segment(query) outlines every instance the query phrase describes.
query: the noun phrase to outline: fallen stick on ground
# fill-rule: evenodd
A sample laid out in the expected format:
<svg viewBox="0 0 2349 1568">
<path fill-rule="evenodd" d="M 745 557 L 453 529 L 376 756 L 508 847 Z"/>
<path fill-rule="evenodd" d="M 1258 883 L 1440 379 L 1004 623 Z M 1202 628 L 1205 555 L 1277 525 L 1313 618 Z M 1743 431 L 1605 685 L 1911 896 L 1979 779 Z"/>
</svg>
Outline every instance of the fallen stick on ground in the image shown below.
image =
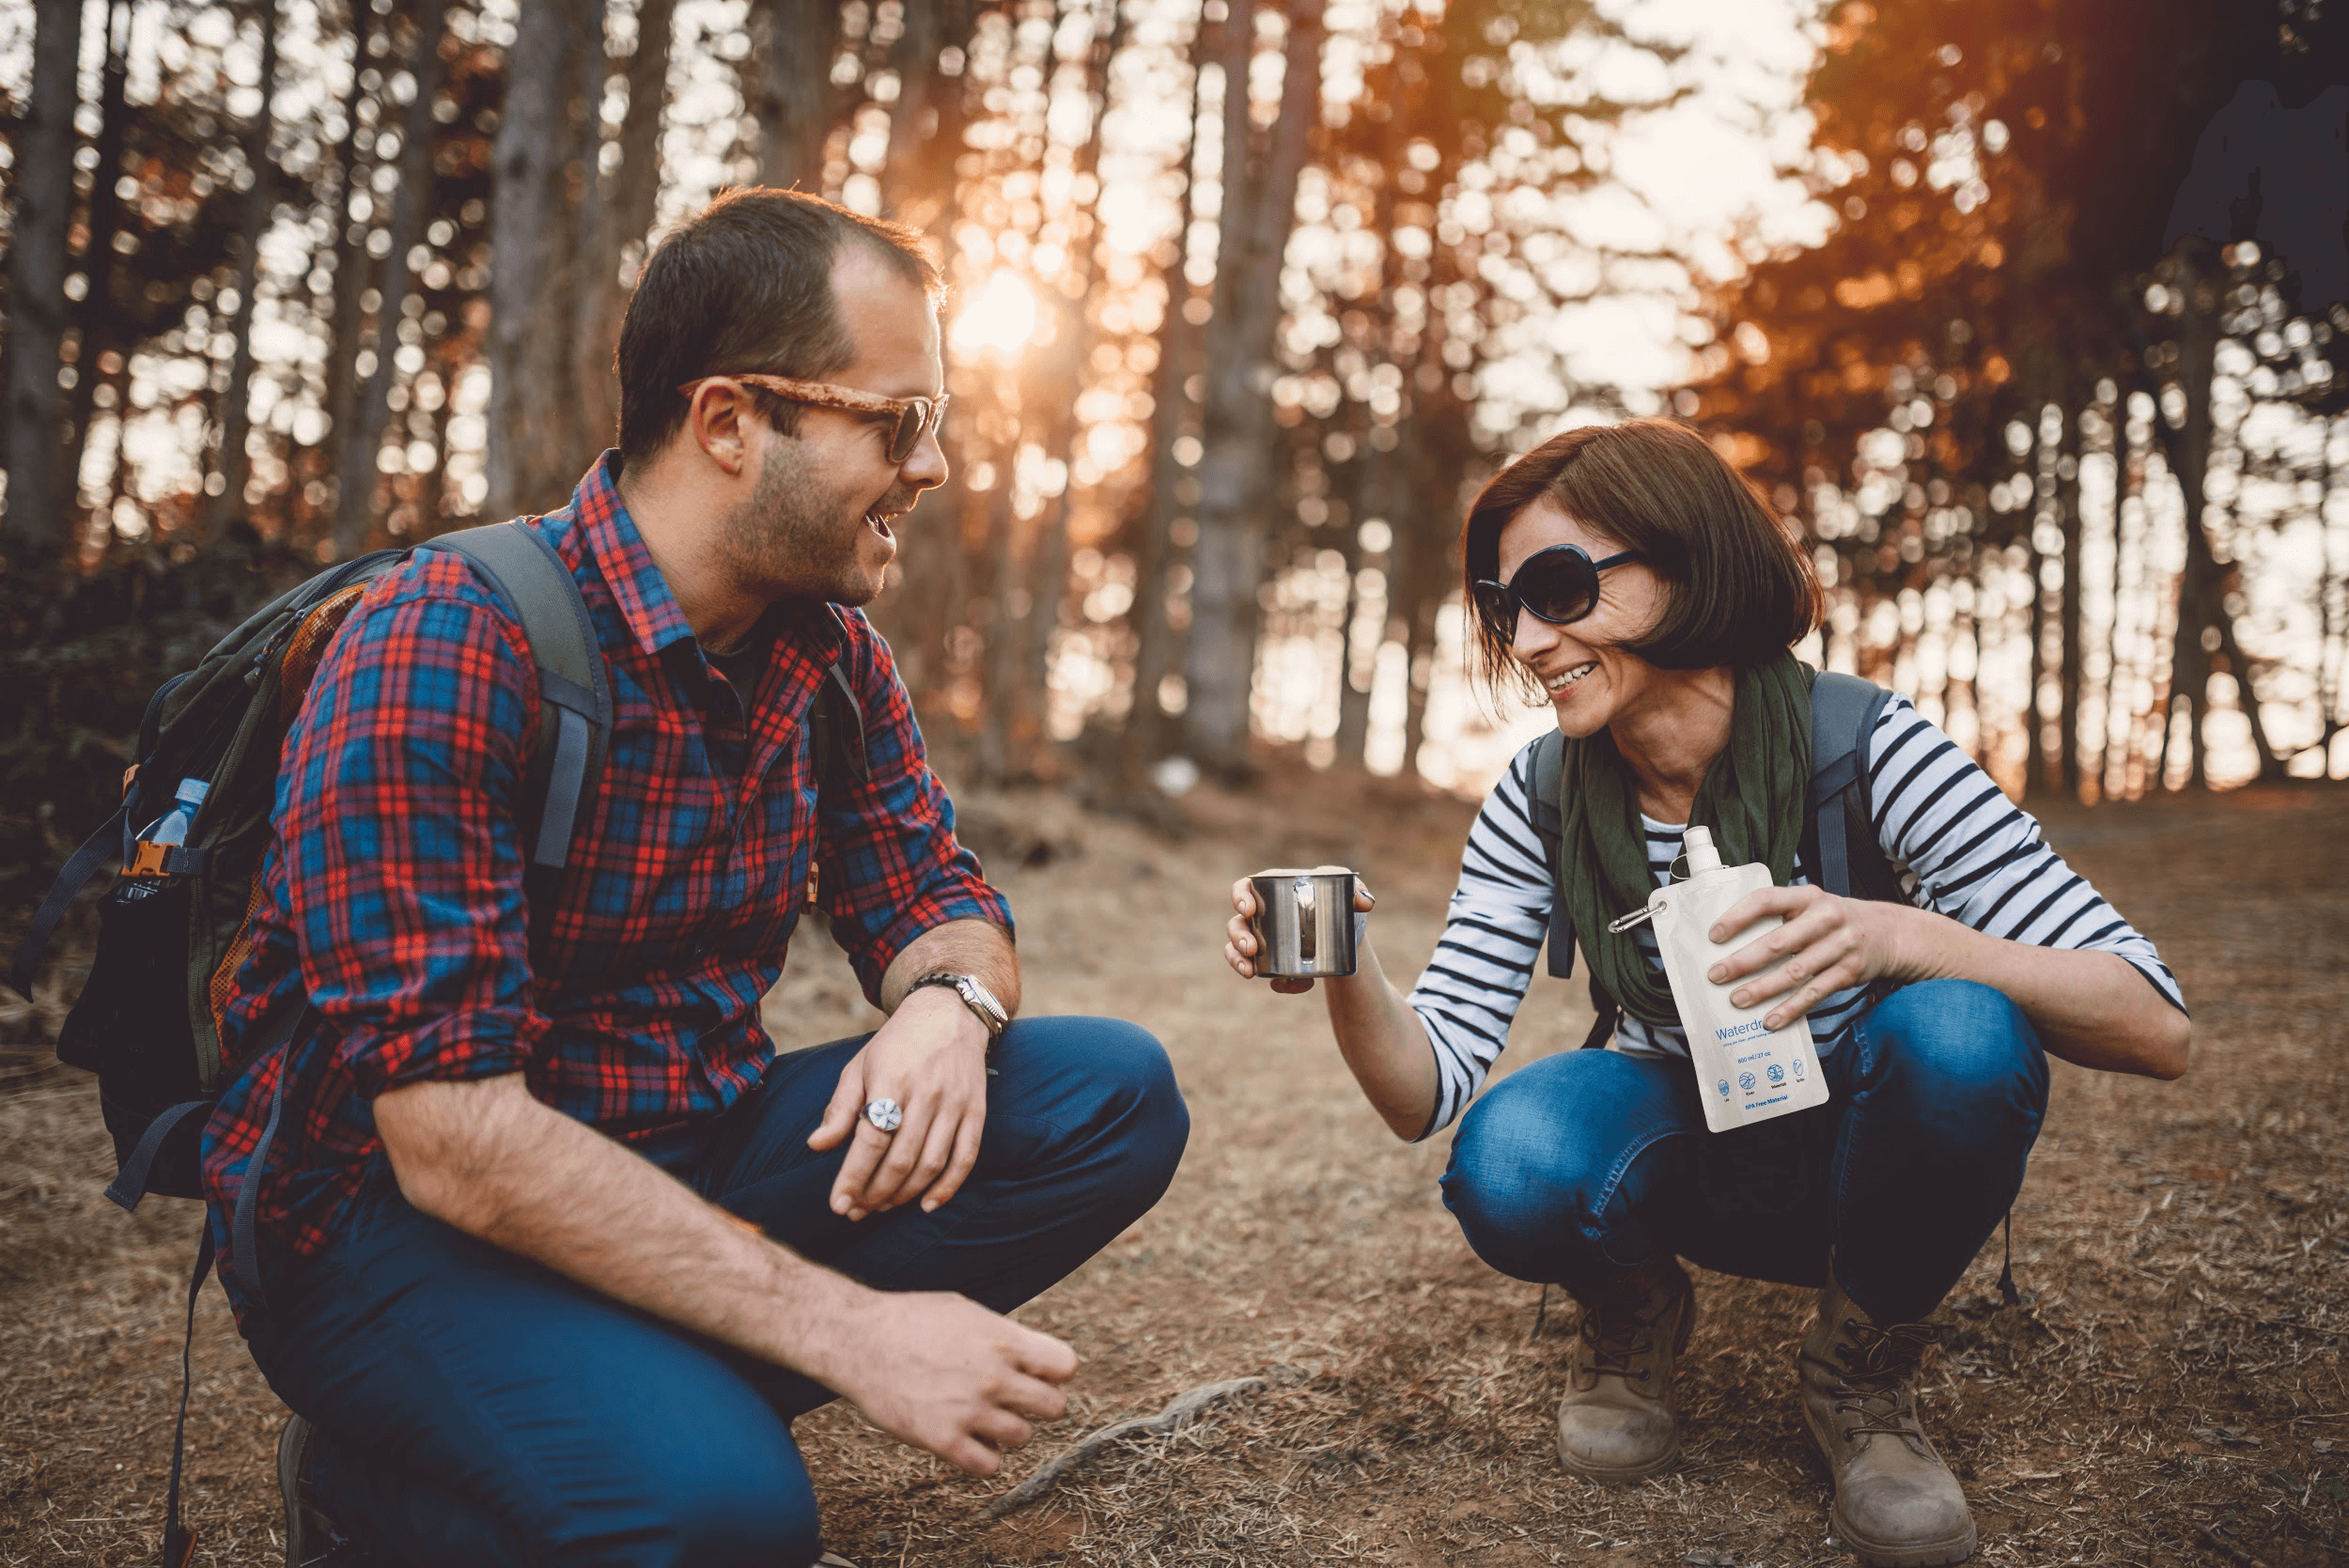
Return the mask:
<svg viewBox="0 0 2349 1568">
<path fill-rule="evenodd" d="M 986 1513 L 996 1519 L 1037 1500 L 1066 1476 L 1112 1445 L 1132 1437 L 1143 1436 L 1170 1436 L 1184 1428 L 1212 1405 L 1226 1399 L 1256 1391 L 1267 1386 L 1265 1378 L 1251 1376 L 1205 1385 L 1177 1396 L 1154 1416 L 1128 1418 L 1100 1428 L 1039 1467 L 1011 1491 L 991 1502 Z"/>
<path fill-rule="evenodd" d="M 2198 1531 L 2205 1544 L 2238 1568 L 2265 1568 L 2259 1558 L 2221 1534 L 2215 1528 L 2202 1524 Z"/>
</svg>

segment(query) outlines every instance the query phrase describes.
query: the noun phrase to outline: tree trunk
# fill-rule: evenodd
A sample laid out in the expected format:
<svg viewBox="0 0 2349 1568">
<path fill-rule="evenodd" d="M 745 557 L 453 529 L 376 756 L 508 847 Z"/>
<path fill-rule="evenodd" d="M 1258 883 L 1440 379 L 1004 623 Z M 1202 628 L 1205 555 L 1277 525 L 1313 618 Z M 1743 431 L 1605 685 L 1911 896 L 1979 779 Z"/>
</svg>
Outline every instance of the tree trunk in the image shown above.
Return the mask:
<svg viewBox="0 0 2349 1568">
<path fill-rule="evenodd" d="M 349 560 L 366 549 L 381 453 L 410 277 L 410 253 L 419 241 L 435 182 L 433 155 L 436 123 L 431 110 L 443 75 L 441 48 L 446 0 L 417 0 L 411 72 L 416 89 L 406 109 L 401 134 L 399 176 L 389 229 L 391 242 L 381 271 L 376 354 L 372 374 L 357 401 L 350 437 L 342 449 L 334 536 L 336 557 Z"/>
<path fill-rule="evenodd" d="M 1334 760 L 1340 767 L 1365 768 L 1371 700 L 1376 682 L 1377 663 L 1397 599 L 1392 509 L 1387 493 L 1394 465 L 1384 452 L 1371 444 L 1369 409 L 1350 397 L 1345 403 L 1346 428 L 1356 446 L 1346 470 L 1347 532 L 1344 551 L 1348 575 L 1348 601 L 1340 655 L 1338 724 L 1334 741 Z M 1413 102 L 1392 64 L 1373 78 L 1369 112 L 1380 118 L 1375 147 L 1386 176 L 1378 181 L 1372 228 L 1381 244 L 1379 282 L 1371 313 L 1375 330 L 1382 335 L 1392 330 L 1401 257 L 1390 239 L 1396 230 L 1397 182 L 1407 142 L 1407 106 Z M 1364 570 L 1360 533 L 1364 522 L 1375 515 L 1387 520 L 1390 533 L 1383 614 L 1369 630 L 1367 659 L 1356 645 Z M 1428 363 L 1439 363 L 1440 344 L 1431 321 L 1419 340 Z M 1362 686 L 1355 687 L 1352 667 L 1359 661 L 1366 665 Z"/>
<path fill-rule="evenodd" d="M 898 82 L 897 97 L 890 112 L 890 131 L 881 180 L 884 206 L 899 220 L 927 230 L 950 203 L 955 148 L 937 145 L 940 116 L 933 101 L 940 91 L 939 54 L 944 40 L 943 0 L 902 0 L 902 30 L 890 51 L 890 61 Z M 919 165 L 942 159 L 944 179 L 932 172 L 926 178 Z"/>
<path fill-rule="evenodd" d="M 1399 774 L 1407 780 L 1418 775 L 1419 754 L 1425 740 L 1425 722 L 1432 688 L 1437 649 L 1436 637 L 1437 612 L 1442 599 L 1440 592 L 1430 592 L 1423 583 L 1413 593 L 1404 629 L 1407 652 L 1407 702 L 1403 728 L 1403 745 Z"/>
<path fill-rule="evenodd" d="M 2046 590 L 2044 574 L 2046 558 L 2039 547 L 2038 521 L 2052 504 L 2042 485 L 2052 480 L 2052 461 L 2047 458 L 2045 440 L 2036 438 L 2046 402 L 2044 396 L 2034 396 L 2030 404 L 2036 442 L 2032 449 L 2034 501 L 2025 537 L 2029 588 L 2026 623 L 2028 641 L 2027 686 L 2022 715 L 2026 745 L 2023 794 L 2035 797 L 2046 788 L 2046 721 L 2042 709 L 2042 696 L 2046 675 Z"/>
<path fill-rule="evenodd" d="M 15 135 L 11 181 L 17 194 L 10 226 L 8 333 L 8 478 L 5 537 L 12 560 L 47 567 L 63 557 L 72 546 L 76 512 L 71 476 L 63 472 L 68 398 L 58 380 L 67 307 L 63 290 L 74 199 L 75 113 L 78 106 L 77 70 L 83 18 L 82 0 L 35 0 L 31 96 Z"/>
<path fill-rule="evenodd" d="M 1204 768 L 1230 779 L 1247 773 L 1252 693 L 1267 524 L 1264 509 L 1272 492 L 1274 445 L 1269 384 L 1275 370 L 1281 272 L 1310 129 L 1319 121 L 1323 0 L 1291 0 L 1280 114 L 1261 160 L 1254 160 L 1247 85 L 1254 34 L 1244 9 L 1236 6 L 1225 45 L 1224 173 L 1215 303 L 1207 338 L 1207 389 L 1187 679 L 1189 691 L 1185 728 L 1189 749 Z"/>
<path fill-rule="evenodd" d="M 337 152 L 338 186 L 334 211 L 332 244 L 334 290 L 324 399 L 338 486 L 343 465 L 340 456 L 353 439 L 352 427 L 359 385 L 356 365 L 364 313 L 362 303 L 366 287 L 366 231 L 350 215 L 351 198 L 367 183 L 358 142 L 374 15 L 369 0 L 351 0 L 349 7 L 353 46 L 351 79 L 344 101 L 345 132 Z M 367 470 L 367 499 L 371 505 L 373 468 Z M 338 517 L 342 503 L 338 492 L 336 504 Z"/>
<path fill-rule="evenodd" d="M 1183 433 L 1189 400 L 1186 384 L 1197 357 L 1198 329 L 1185 315 L 1192 295 L 1185 272 L 1188 238 L 1194 213 L 1196 127 L 1200 111 L 1199 79 L 1206 55 L 1206 30 L 1203 23 L 1192 50 L 1193 85 L 1187 132 L 1183 140 L 1182 184 L 1173 257 L 1164 268 L 1165 315 L 1158 337 L 1159 359 L 1152 373 L 1152 439 L 1150 477 L 1135 547 L 1135 597 L 1130 612 L 1136 642 L 1128 714 L 1119 740 L 1115 795 L 1130 799 L 1143 789 L 1146 770 L 1164 752 L 1168 725 L 1159 691 L 1175 665 L 1174 631 L 1169 614 L 1169 579 L 1175 551 L 1171 533 L 1179 512 L 1174 492 L 1181 472 L 1173 448 Z"/>
<path fill-rule="evenodd" d="M 2078 438 L 2078 411 L 2073 396 L 2067 395 L 2061 401 L 2064 427 L 2059 445 L 2056 500 L 2056 517 L 2063 535 L 2059 614 L 2060 653 L 2059 759 L 2061 787 L 2066 800 L 2080 800 L 2082 770 L 2080 726 L 2082 643 L 2081 639 L 2083 525 L 2079 505 L 2078 462 L 2084 451 Z M 2072 463 L 2071 477 L 2065 478 L 2062 464 Z"/>
<path fill-rule="evenodd" d="M 1346 533 L 1342 551 L 1346 563 L 1348 593 L 1340 647 L 1338 721 L 1333 744 L 1335 766 L 1360 770 L 1365 764 L 1371 694 L 1375 687 L 1377 657 L 1385 641 L 1386 613 L 1369 629 L 1366 648 L 1358 645 L 1364 606 L 1364 552 L 1360 542 L 1361 526 L 1377 510 L 1376 461 L 1365 442 L 1345 469 L 1340 490 L 1346 503 Z M 1367 667 L 1361 687 L 1355 686 L 1352 673 L 1357 662 Z M 1392 608 L 1393 590 L 1391 574 L 1384 598 L 1384 607 Z"/>
<path fill-rule="evenodd" d="M 829 0 L 754 0 L 754 35 L 758 40 L 759 75 L 750 108 L 760 128 L 759 183 L 822 194 L 824 147 L 830 132 L 835 93 L 830 76 L 841 27 L 840 8 Z"/>
<path fill-rule="evenodd" d="M 609 179 L 599 179 L 591 160 L 584 188 L 597 194 L 581 222 L 580 275 L 574 333 L 578 422 L 573 466 L 582 469 L 603 448 L 615 443 L 619 408 L 614 360 L 628 295 L 618 274 L 628 245 L 647 240 L 657 208 L 660 145 L 676 0 L 643 0 L 636 12 L 637 42 L 627 68 L 628 107 L 618 135 L 619 165 Z"/>
<path fill-rule="evenodd" d="M 2112 556 L 2108 592 L 2111 609 L 2106 630 L 2106 668 L 2101 685 L 2100 727 L 2097 735 L 2093 776 L 2097 781 L 2099 800 L 2122 797 L 2126 785 L 2114 776 L 2116 707 L 2121 688 L 2119 672 L 2122 616 L 2122 565 L 2124 540 L 2123 511 L 2129 489 L 2129 446 L 2127 431 L 2128 388 L 2122 380 L 2108 412 L 2113 479 L 2110 497 Z"/>
<path fill-rule="evenodd" d="M 1158 334 L 1159 360 L 1152 372 L 1152 441 L 1148 487 L 1135 543 L 1135 594 L 1129 613 L 1136 640 L 1128 712 L 1118 744 L 1113 793 L 1120 799 L 1134 799 L 1143 788 L 1147 768 L 1162 754 L 1168 727 L 1159 691 L 1174 665 L 1173 630 L 1168 613 L 1169 576 L 1175 551 L 1171 535 L 1178 511 L 1174 492 L 1180 469 L 1172 450 L 1182 434 L 1189 401 L 1186 387 L 1200 334 L 1185 314 L 1192 293 L 1185 272 L 1189 236 L 1194 219 L 1196 132 L 1202 103 L 1203 67 L 1208 56 L 1209 26 L 1204 20 L 1197 26 L 1190 48 L 1192 81 L 1185 131 L 1181 142 L 1181 184 L 1172 257 L 1162 270 L 1166 311 Z"/>
<path fill-rule="evenodd" d="M 255 362 L 251 327 L 257 313 L 260 241 L 273 206 L 275 169 L 267 153 L 272 120 L 272 104 L 278 57 L 278 20 L 275 0 L 265 0 L 258 12 L 261 29 L 260 106 L 246 128 L 242 142 L 243 162 L 251 177 L 239 238 L 241 248 L 237 307 L 230 328 L 235 344 L 228 384 L 223 396 L 218 469 L 223 487 L 208 508 L 210 531 L 216 536 L 231 518 L 242 514 L 249 467 L 251 382 Z"/>
<path fill-rule="evenodd" d="M 506 95 L 495 144 L 488 344 L 491 375 L 485 512 L 493 519 L 563 505 L 577 475 L 569 466 L 574 394 L 568 343 L 574 259 L 566 178 L 575 83 L 578 7 L 569 0 L 522 0 L 515 41 L 507 55 Z"/>
<path fill-rule="evenodd" d="M 110 0 L 106 23 L 106 53 L 100 103 L 101 124 L 95 145 L 96 162 L 82 262 L 86 287 L 75 315 L 77 379 L 70 398 L 69 424 L 70 446 L 63 468 L 69 483 L 77 485 L 95 409 L 96 391 L 105 374 L 100 363 L 108 352 L 119 350 L 121 317 L 114 294 L 117 257 L 114 246 L 122 206 L 117 191 L 129 116 L 127 106 L 128 42 L 130 17 L 129 0 Z"/>
<path fill-rule="evenodd" d="M 2178 587 L 2178 611 L 2161 754 L 2161 773 L 2166 775 L 2171 725 L 2178 722 L 2181 697 L 2189 749 L 2188 787 L 2201 788 L 2206 784 L 2202 721 L 2206 712 L 2210 660 L 2202 640 L 2217 598 L 2216 567 L 2208 550 L 2203 520 L 2204 491 L 2212 433 L 2210 396 L 2216 343 L 2217 284 L 2208 277 L 2207 245 L 2189 238 L 2182 250 L 2184 303 L 2182 318 L 2180 372 L 2186 410 L 2184 427 L 2170 442 L 2171 464 L 2183 494 L 2186 557 Z"/>
<path fill-rule="evenodd" d="M 1067 585 L 1067 516 L 1075 480 L 1072 474 L 1058 496 L 1047 498 L 1032 530 L 1022 571 L 1014 572 L 1028 602 L 1028 614 L 999 622 L 1003 645 L 988 694 L 988 741 L 982 746 L 982 756 L 993 759 L 1003 779 L 1033 772 L 1020 759 L 1038 753 L 1047 738 L 1046 715 L 1050 655 Z M 1069 268 L 1078 287 L 1062 293 L 1056 348 L 1049 361 L 1030 365 L 1030 380 L 1059 391 L 1041 439 L 1047 456 L 1068 454 L 1076 439 L 1075 400 L 1086 373 L 1094 340 L 1090 309 L 1099 227 L 1081 212 L 1071 225 Z M 1106 28 L 1097 9 L 1086 65 L 1090 119 L 1085 141 L 1075 149 L 1072 173 L 1079 182 L 1097 177 L 1103 128 L 1109 106 L 1110 69 L 1124 37 L 1124 7 L 1113 7 Z M 935 27 L 926 47 L 935 55 Z"/>
</svg>

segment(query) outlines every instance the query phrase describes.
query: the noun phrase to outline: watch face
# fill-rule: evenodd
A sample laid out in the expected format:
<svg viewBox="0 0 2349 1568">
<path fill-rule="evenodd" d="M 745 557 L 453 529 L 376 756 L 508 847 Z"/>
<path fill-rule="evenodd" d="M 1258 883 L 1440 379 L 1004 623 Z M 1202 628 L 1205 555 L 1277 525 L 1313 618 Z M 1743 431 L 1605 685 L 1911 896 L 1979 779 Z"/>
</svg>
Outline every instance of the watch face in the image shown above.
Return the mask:
<svg viewBox="0 0 2349 1568">
<path fill-rule="evenodd" d="M 950 988 L 980 1017 L 991 1035 L 998 1033 L 1009 1023 L 1006 1012 L 989 990 L 973 976 L 940 973 L 925 977 L 915 983 L 916 987 L 934 986 Z"/>
</svg>

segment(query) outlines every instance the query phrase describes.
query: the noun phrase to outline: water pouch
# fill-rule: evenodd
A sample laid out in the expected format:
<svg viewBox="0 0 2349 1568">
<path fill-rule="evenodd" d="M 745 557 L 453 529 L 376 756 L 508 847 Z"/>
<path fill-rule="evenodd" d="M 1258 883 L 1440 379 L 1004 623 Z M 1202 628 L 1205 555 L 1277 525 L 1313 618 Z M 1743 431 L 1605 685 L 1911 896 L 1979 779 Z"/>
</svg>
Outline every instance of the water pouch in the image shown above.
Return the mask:
<svg viewBox="0 0 2349 1568">
<path fill-rule="evenodd" d="M 1643 915 L 1653 921 L 1666 975 L 1686 1034 L 1709 1131 L 1720 1133 L 1820 1105 L 1828 1098 L 1807 1018 L 1797 1017 L 1775 1031 L 1765 1027 L 1764 1017 L 1782 998 L 1773 997 L 1747 1009 L 1731 1002 L 1732 985 L 1712 983 L 1707 974 L 1714 964 L 1784 923 L 1775 916 L 1754 923 L 1718 945 L 1709 939 L 1709 929 L 1721 915 L 1747 897 L 1774 884 L 1765 863 L 1723 867 L 1708 829 L 1695 825 L 1683 838 L 1690 875 L 1652 893 Z"/>
</svg>

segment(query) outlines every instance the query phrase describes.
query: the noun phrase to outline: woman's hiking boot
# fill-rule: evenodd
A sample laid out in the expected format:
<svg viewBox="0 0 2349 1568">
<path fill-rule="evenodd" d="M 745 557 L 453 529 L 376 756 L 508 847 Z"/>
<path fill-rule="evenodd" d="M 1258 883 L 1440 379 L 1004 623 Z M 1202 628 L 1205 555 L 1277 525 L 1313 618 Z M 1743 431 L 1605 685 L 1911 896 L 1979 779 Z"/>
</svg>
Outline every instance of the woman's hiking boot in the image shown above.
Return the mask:
<svg viewBox="0 0 2349 1568">
<path fill-rule="evenodd" d="M 1799 1363 L 1804 1421 L 1829 1467 L 1836 1491 L 1831 1518 L 1834 1532 L 1875 1568 L 1939 1568 L 1965 1560 L 1973 1551 L 1977 1533 L 1959 1484 L 1921 1430 L 1912 1383 L 1924 1352 L 1938 1337 L 1927 1324 L 1876 1325 L 1830 1278 L 1822 1294 L 1819 1318 L 1801 1346 Z"/>
<path fill-rule="evenodd" d="M 1628 1482 L 1655 1473 L 1677 1458 L 1679 1442 L 1672 1388 L 1675 1363 L 1688 1343 L 1695 1318 L 1692 1284 L 1674 1258 L 1668 1256 L 1636 1269 L 1597 1299 L 1582 1304 L 1581 1320 L 1569 1363 L 1569 1385 L 1557 1411 L 1561 1463 L 1572 1473 L 1597 1482 Z"/>
</svg>

